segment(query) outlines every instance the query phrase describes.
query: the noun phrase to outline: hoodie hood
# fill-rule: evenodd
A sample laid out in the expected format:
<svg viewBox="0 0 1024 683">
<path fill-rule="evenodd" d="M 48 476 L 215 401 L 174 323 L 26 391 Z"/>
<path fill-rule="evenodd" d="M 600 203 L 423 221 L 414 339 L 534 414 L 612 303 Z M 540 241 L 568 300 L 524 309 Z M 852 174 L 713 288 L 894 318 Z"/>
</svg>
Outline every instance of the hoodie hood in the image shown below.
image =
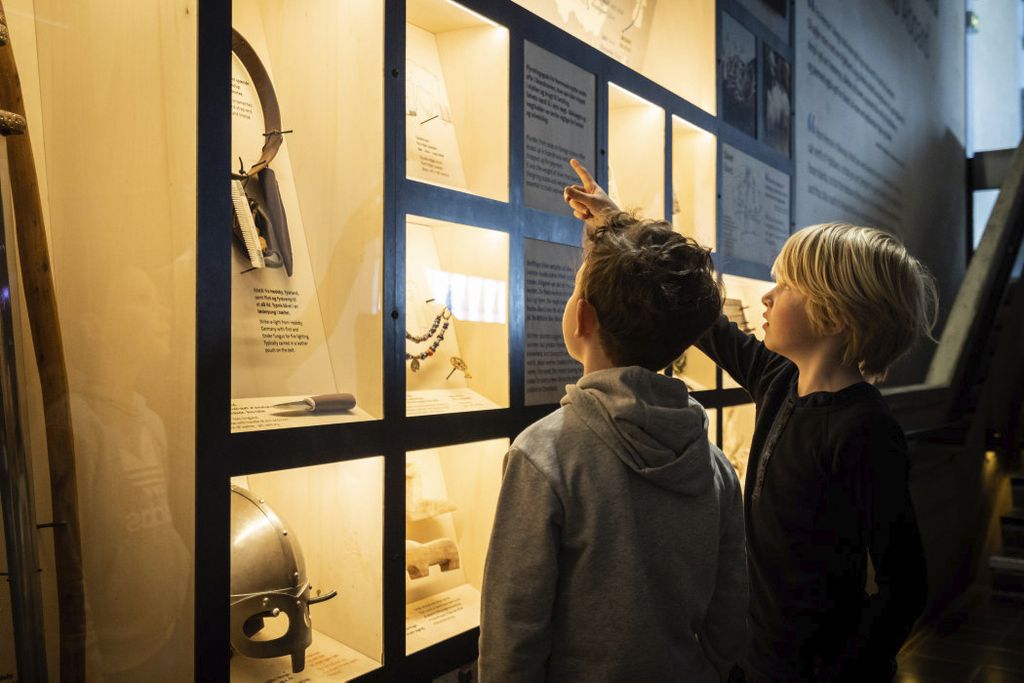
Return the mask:
<svg viewBox="0 0 1024 683">
<path fill-rule="evenodd" d="M 702 406 L 690 397 L 685 386 L 681 381 L 635 366 L 602 370 L 586 375 L 574 385 L 569 385 L 561 404 L 574 411 L 581 419 L 632 471 L 656 485 L 686 495 L 699 495 L 714 483 L 714 466 L 707 436 L 708 418 Z"/>
</svg>

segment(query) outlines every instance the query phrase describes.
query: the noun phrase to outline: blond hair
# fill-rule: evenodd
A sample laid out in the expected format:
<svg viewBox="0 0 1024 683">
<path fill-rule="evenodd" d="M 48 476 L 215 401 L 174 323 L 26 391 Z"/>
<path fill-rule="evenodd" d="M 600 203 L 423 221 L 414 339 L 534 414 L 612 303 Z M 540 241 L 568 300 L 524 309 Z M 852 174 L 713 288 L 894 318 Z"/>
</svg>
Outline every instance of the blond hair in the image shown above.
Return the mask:
<svg viewBox="0 0 1024 683">
<path fill-rule="evenodd" d="M 807 298 L 806 312 L 813 329 L 821 335 L 837 324 L 845 326 L 844 365 L 856 365 L 865 377 L 873 381 L 883 380 L 891 364 L 907 352 L 920 334 L 934 340 L 931 335 L 938 313 L 938 297 L 934 279 L 923 265 L 893 236 L 880 230 L 843 223 L 827 223 L 807 227 L 790 236 L 771 269 L 778 283 L 792 287 Z"/>
</svg>

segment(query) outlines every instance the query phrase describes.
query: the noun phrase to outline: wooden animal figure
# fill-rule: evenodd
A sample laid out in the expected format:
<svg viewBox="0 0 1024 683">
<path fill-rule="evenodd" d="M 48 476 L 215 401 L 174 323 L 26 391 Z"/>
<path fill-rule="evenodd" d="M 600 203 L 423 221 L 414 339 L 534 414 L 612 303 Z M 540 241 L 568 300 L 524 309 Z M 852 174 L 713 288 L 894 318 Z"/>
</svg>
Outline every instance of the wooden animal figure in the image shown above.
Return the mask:
<svg viewBox="0 0 1024 683">
<path fill-rule="evenodd" d="M 453 540 L 446 538 L 441 538 L 422 544 L 409 540 L 405 541 L 407 571 L 411 579 L 423 578 L 429 575 L 429 569 L 431 565 L 438 565 L 443 573 L 460 567 L 459 549 Z"/>
</svg>

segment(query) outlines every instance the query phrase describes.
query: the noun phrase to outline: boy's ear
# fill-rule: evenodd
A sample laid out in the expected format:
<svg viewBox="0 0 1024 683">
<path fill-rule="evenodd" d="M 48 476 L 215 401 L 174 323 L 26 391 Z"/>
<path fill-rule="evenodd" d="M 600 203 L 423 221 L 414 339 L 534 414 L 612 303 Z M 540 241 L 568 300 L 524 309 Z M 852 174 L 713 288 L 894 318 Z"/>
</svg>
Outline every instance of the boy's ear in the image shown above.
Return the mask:
<svg viewBox="0 0 1024 683">
<path fill-rule="evenodd" d="M 576 335 L 579 337 L 586 337 L 595 334 L 599 328 L 599 323 L 595 308 L 584 299 L 578 299 L 576 309 Z"/>
<path fill-rule="evenodd" d="M 823 325 L 823 331 L 826 336 L 838 336 L 845 335 L 848 329 L 847 323 L 841 318 L 837 317 L 827 321 Z"/>
</svg>

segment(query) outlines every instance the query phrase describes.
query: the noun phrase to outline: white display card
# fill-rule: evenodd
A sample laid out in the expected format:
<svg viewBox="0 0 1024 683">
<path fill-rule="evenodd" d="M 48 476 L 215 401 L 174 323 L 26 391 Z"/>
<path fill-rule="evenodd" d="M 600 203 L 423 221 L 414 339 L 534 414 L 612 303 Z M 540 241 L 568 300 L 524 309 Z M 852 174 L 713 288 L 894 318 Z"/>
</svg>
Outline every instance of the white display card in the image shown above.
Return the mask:
<svg viewBox="0 0 1024 683">
<path fill-rule="evenodd" d="M 466 189 L 466 182 L 443 71 L 434 34 L 407 23 L 406 66 L 406 163 L 408 178 L 457 189 Z"/>
<path fill-rule="evenodd" d="M 480 622 L 480 593 L 470 585 L 466 584 L 409 604 L 406 608 L 406 652 L 412 653 L 479 626 Z"/>
</svg>

